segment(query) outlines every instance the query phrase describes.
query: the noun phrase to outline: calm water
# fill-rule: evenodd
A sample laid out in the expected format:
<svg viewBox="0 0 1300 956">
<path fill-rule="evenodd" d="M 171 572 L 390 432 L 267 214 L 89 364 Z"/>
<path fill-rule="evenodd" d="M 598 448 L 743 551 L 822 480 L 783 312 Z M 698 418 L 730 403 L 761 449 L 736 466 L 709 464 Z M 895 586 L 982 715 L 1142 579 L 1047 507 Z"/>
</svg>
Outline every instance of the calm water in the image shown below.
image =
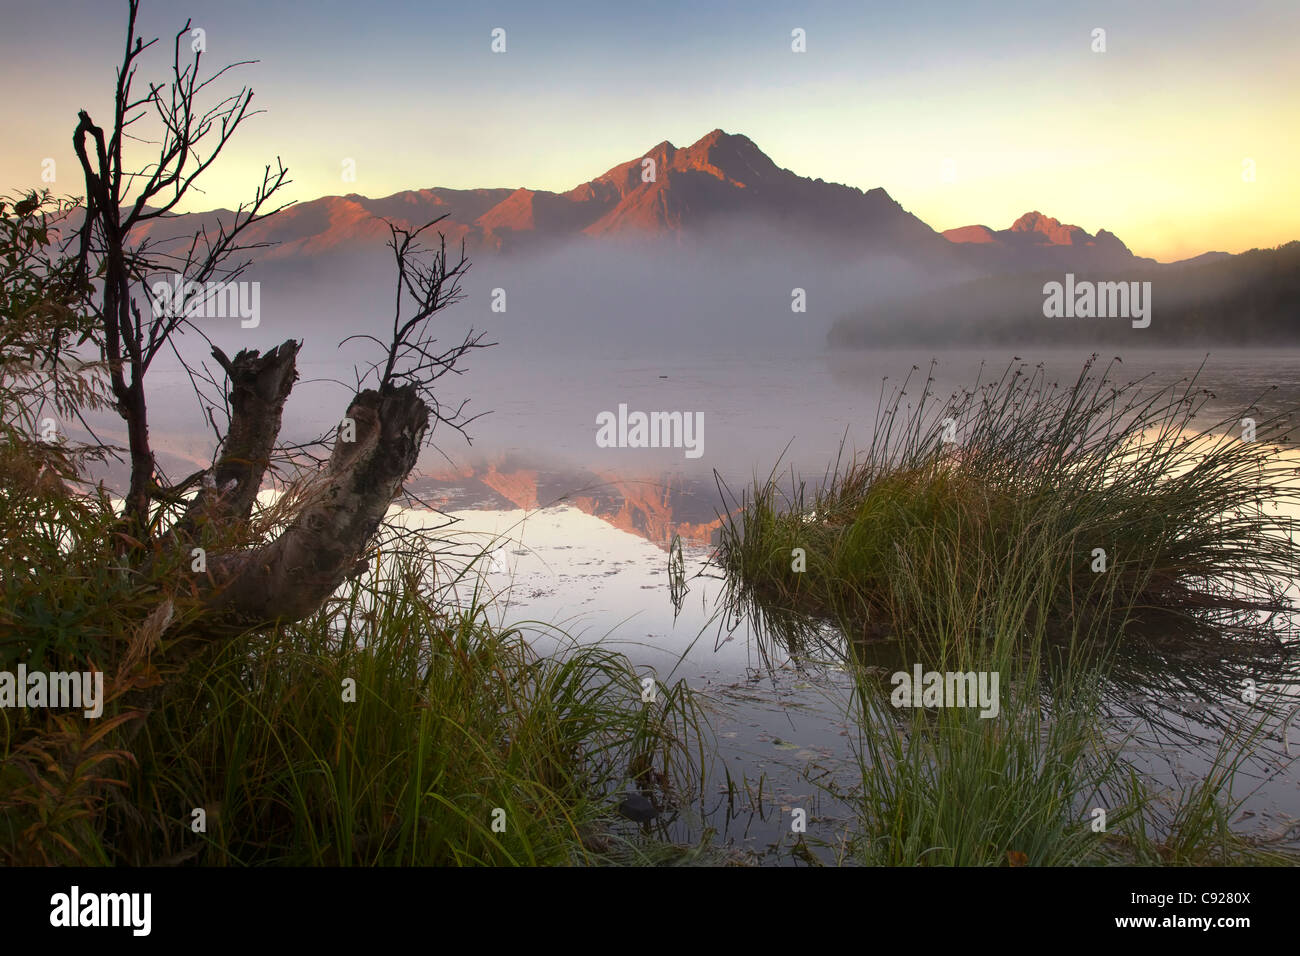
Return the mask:
<svg viewBox="0 0 1300 956">
<path fill-rule="evenodd" d="M 717 579 L 692 576 L 706 567 L 713 524 L 720 508 L 719 481 L 735 490 L 778 467 L 816 479 L 833 463 L 843 441 L 848 451 L 867 444 L 880 400 L 914 368 L 909 397 L 919 396 L 932 357 L 938 359 L 933 390 L 938 396 L 1000 376 L 1013 355 L 991 350 L 944 353 L 880 352 L 788 356 L 728 354 L 658 360 L 542 355 L 523 363 L 504 353 L 477 356 L 464 377 L 449 383 L 448 400 L 471 399 L 470 410 L 492 410 L 470 426 L 472 447 L 448 429 L 435 432 L 441 452 L 423 455 L 411 488 L 422 503 L 458 520 L 440 533 L 500 547 L 498 564 L 486 578 L 501 595 L 496 609 L 505 624 L 529 621 L 538 647 L 550 646 L 549 624 L 580 640 L 609 642 L 666 683 L 684 679 L 707 700 L 719 747 L 704 804 L 668 814 L 660 823 L 676 839 L 696 839 L 706 826 L 738 851 L 789 863 L 791 809 L 808 811 L 808 842 L 825 841 L 817 854 L 831 859 L 849 808 L 826 794 L 825 785 L 853 781 L 848 680 L 835 668 L 761 655 L 748 622 L 725 621 L 716 607 Z M 1300 404 L 1300 351 L 1130 352 L 1109 373 L 1117 383 L 1146 377 L 1154 388 L 1200 372 L 1199 382 L 1210 391 L 1203 424 L 1230 418 L 1258 400 L 1257 419 Z M 598 414 L 628 411 L 698 413 L 703 419 L 701 455 L 694 459 L 680 449 L 600 448 L 596 442 Z M 1258 784 L 1241 827 L 1299 837 L 1300 779 L 1275 736 L 1246 770 Z M 325 380 L 349 377 L 322 359 L 306 363 L 287 416 L 289 434 L 301 437 L 333 427 L 349 393 Z M 1207 771 L 1206 748 L 1173 733 L 1146 733 L 1136 724 L 1131 758 L 1155 780 L 1173 787 Z M 200 461 L 208 445 L 181 401 L 160 406 L 154 434 L 178 459 Z M 678 613 L 669 599 L 666 547 L 675 533 L 685 539 L 690 592 Z M 1085 352 L 1024 352 L 1030 367 L 1040 362 L 1063 385 L 1078 377 Z M 1211 743 L 1219 733 L 1169 704 L 1165 717 Z M 408 521 L 441 524 L 447 519 L 421 508 Z M 1292 732 L 1292 751 L 1300 754 L 1300 726 Z"/>
</svg>

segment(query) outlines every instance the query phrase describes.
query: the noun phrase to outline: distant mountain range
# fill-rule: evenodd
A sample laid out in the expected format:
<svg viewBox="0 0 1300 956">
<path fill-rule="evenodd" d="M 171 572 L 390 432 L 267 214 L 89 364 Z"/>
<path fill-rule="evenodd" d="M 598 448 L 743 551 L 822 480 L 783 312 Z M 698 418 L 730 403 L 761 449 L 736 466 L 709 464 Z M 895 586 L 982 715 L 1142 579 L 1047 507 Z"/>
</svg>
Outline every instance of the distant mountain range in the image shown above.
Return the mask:
<svg viewBox="0 0 1300 956">
<path fill-rule="evenodd" d="M 255 274 L 278 281 L 268 283 L 268 311 L 283 328 L 296 312 L 314 322 L 367 312 L 388 278 L 386 218 L 411 228 L 447 213 L 438 227 L 452 245 L 464 240 L 482 289 L 509 286 L 515 311 L 486 320 L 520 349 L 602 342 L 631 353 L 664 343 L 718 344 L 737 340 L 828 341 L 833 347 L 1004 341 L 1056 343 L 1133 339 L 1127 323 L 1065 322 L 1044 318 L 1044 284 L 1071 277 L 1090 282 L 1151 282 L 1157 320 L 1138 342 L 1300 342 L 1300 281 L 1296 244 L 1235 255 L 1213 251 L 1173 264 L 1136 256 L 1118 236 L 1103 228 L 1093 234 L 1034 209 L 1001 230 L 975 224 L 938 233 L 879 188 L 867 190 L 808 178 L 779 167 L 747 137 L 714 130 L 685 149 L 665 142 L 564 193 L 519 189 L 422 189 L 374 199 L 354 194 L 299 203 L 248 229 L 243 240 L 257 244 Z M 151 238 L 188 237 L 234 215 L 220 210 L 149 222 Z M 793 288 L 808 288 L 818 311 L 791 317 Z"/>
<path fill-rule="evenodd" d="M 247 230 L 247 242 L 277 244 L 258 252 L 259 261 L 313 257 L 380 245 L 389 237 L 381 216 L 411 227 L 448 213 L 440 228 L 452 244 L 464 239 L 471 254 L 538 250 L 573 241 L 646 240 L 685 241 L 733 228 L 743 235 L 778 237 L 792 242 L 823 241 L 848 257 L 885 254 L 904 258 L 930 271 L 993 274 L 1059 268 L 1121 268 L 1154 263 L 1134 255 L 1118 237 L 1102 228 L 1095 236 L 1034 211 L 1026 214 L 1005 230 L 975 224 L 939 233 L 900 206 L 882 187 L 867 190 L 811 179 L 779 167 L 748 138 L 717 129 L 685 149 L 665 142 L 564 193 L 522 188 L 455 189 L 433 188 L 401 192 L 377 200 L 354 194 L 304 201 Z M 213 226 L 218 216 L 230 221 L 230 210 L 216 210 L 152 222 L 147 233 L 155 237 L 192 234 L 199 225 Z"/>
</svg>

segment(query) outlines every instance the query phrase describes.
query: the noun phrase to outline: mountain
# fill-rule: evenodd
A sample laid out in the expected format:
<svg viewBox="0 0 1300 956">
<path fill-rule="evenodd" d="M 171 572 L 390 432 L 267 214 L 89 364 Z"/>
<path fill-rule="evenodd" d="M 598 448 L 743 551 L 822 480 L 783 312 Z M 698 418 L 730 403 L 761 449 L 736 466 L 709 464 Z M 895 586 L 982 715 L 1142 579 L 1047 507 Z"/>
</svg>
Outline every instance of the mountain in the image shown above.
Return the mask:
<svg viewBox="0 0 1300 956">
<path fill-rule="evenodd" d="M 243 241 L 256 246 L 256 268 L 266 276 L 300 273 L 318 282 L 347 273 L 353 285 L 365 268 L 387 268 L 387 218 L 408 229 L 445 215 L 438 227 L 452 247 L 463 241 L 472 259 L 501 254 L 523 260 L 535 252 L 651 245 L 674 247 L 699 260 L 704 249 L 733 264 L 780 261 L 811 283 L 810 264 L 852 273 L 878 292 L 885 284 L 862 269 L 867 260 L 900 261 L 903 268 L 890 267 L 889 280 L 918 287 L 951 284 L 982 276 L 1052 271 L 1129 271 L 1155 262 L 1135 256 L 1119 238 L 1102 228 L 1094 235 L 1036 211 L 1026 213 L 1005 230 L 975 224 L 939 234 L 880 188 L 865 190 L 806 177 L 776 165 L 749 137 L 715 129 L 686 148 L 665 141 L 564 193 L 530 189 L 420 189 L 371 199 L 361 195 L 324 196 L 290 207 L 246 230 Z M 234 213 L 218 210 L 147 222 L 137 235 L 159 242 L 170 236 L 181 243 L 201 228 L 212 234 L 219 219 L 229 225 Z M 845 286 L 842 295 L 865 294 Z"/>
<path fill-rule="evenodd" d="M 1092 269 L 1119 268 L 1154 265 L 1156 260 L 1135 256 L 1119 238 L 1105 229 L 1100 229 L 1095 236 L 1075 225 L 1064 224 L 1035 210 L 1024 214 L 1007 229 L 994 230 L 984 225 L 972 225 L 947 230 L 941 234 L 951 242 L 961 247 L 970 261 L 989 273 L 1017 273 L 1059 268 Z"/>
<path fill-rule="evenodd" d="M 592 237 L 663 235 L 680 234 L 729 220 L 746 220 L 788 233 L 804 231 L 877 249 L 945 254 L 945 246 L 931 228 L 906 211 L 881 188 L 866 190 L 805 178 L 775 165 L 749 138 L 714 130 L 688 148 L 679 149 L 667 142 L 660 143 L 642 157 L 617 166 L 591 182 L 563 194 L 566 199 L 583 203 L 601 214 L 581 230 Z M 645 158 L 653 162 L 654 182 L 644 182 Z"/>
<path fill-rule="evenodd" d="M 1185 259 L 1172 262 L 1169 265 L 1176 267 L 1182 267 L 1202 265 L 1214 262 L 1218 262 L 1234 258 L 1233 254 L 1220 251 L 1209 251 L 1196 256 Z"/>
<path fill-rule="evenodd" d="M 931 268 L 961 268 L 965 263 L 959 249 L 891 198 L 882 187 L 866 190 L 801 176 L 779 167 L 747 137 L 716 129 L 685 149 L 665 142 L 563 193 L 521 188 L 410 190 L 373 200 L 357 194 L 325 197 L 297 204 L 245 231 L 245 242 L 276 244 L 258 251 L 259 262 L 307 258 L 381 246 L 389 234 L 380 216 L 409 227 L 448 213 L 439 227 L 451 244 L 464 240 L 469 252 L 534 250 L 569 241 L 662 240 L 680 242 L 728 231 L 742 240 L 765 235 L 796 243 L 818 238 L 849 257 L 871 253 L 898 255 Z M 192 235 L 201 225 L 211 231 L 219 218 L 228 223 L 234 216 L 228 209 L 151 221 L 137 234 L 155 241 Z"/>
</svg>

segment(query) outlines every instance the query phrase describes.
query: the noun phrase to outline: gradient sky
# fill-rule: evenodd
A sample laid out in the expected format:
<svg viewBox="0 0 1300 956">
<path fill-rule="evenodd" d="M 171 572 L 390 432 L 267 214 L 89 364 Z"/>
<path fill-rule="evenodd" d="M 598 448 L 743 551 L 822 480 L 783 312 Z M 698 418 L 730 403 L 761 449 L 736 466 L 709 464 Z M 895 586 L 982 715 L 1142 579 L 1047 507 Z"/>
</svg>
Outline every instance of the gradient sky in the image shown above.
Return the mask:
<svg viewBox="0 0 1300 956">
<path fill-rule="evenodd" d="M 1214 249 L 1235 252 L 1300 238 L 1300 2 L 1293 0 L 1077 3 L 1018 2 L 800 3 L 606 2 L 557 4 L 242 0 L 145 0 L 140 30 L 162 39 L 140 76 L 165 80 L 173 36 L 188 16 L 206 30 L 210 68 L 241 59 L 261 60 L 228 75 L 225 92 L 247 82 L 265 113 L 247 122 L 185 208 L 231 207 L 250 196 L 264 165 L 280 155 L 294 180 L 286 195 L 299 200 L 355 192 L 374 197 L 427 186 L 568 189 L 666 140 L 685 147 L 714 128 L 746 134 L 778 164 L 803 175 L 886 191 L 939 231 L 976 222 L 1002 229 L 1031 208 L 1088 230 L 1111 229 L 1138 254 L 1173 260 Z M 0 60 L 5 93 L 0 108 L 0 192 L 40 185 L 42 159 L 56 160 L 56 193 L 83 192 L 70 143 L 80 107 L 105 126 L 125 27 L 125 0 L 0 0 Z M 790 34 L 796 26 L 807 31 L 807 53 L 792 54 Z M 505 55 L 488 49 L 494 26 L 508 31 Z M 1107 52 L 1091 52 L 1091 31 L 1106 29 Z M 356 183 L 341 181 L 343 158 L 356 160 Z M 1256 181 L 1242 181 L 1244 159 L 1255 161 Z"/>
</svg>

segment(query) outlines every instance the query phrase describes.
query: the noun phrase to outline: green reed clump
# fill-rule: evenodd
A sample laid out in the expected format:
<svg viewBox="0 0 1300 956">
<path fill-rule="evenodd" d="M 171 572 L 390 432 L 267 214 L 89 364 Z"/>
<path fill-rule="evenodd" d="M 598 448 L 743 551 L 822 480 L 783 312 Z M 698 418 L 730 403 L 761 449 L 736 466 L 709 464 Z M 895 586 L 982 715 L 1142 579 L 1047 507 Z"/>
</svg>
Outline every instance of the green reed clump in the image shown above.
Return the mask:
<svg viewBox="0 0 1300 956">
<path fill-rule="evenodd" d="M 1254 754 L 1267 719 L 1258 720 L 1244 732 L 1226 735 L 1217 748 L 1207 775 L 1167 794 L 1137 770 L 1124 753 L 1125 740 L 1107 732 L 1098 712 L 1101 692 L 1095 671 L 1091 677 L 1077 675 L 1067 696 L 1044 708 L 1031 674 L 1003 688 L 1000 712 L 991 718 L 980 717 L 978 710 L 946 707 L 915 710 L 896 710 L 879 694 L 863 693 L 857 747 L 861 785 L 846 796 L 858 813 L 851 844 L 856 860 L 872 865 L 1015 866 L 1044 865 L 1296 865 L 1300 857 L 1293 841 L 1240 832 L 1243 766 Z"/>
<path fill-rule="evenodd" d="M 988 866 L 993 865 L 1070 865 L 1100 859 L 1105 838 L 1091 829 L 1086 797 L 1099 794 L 1121 770 L 1101 745 L 1088 713 L 1077 707 L 1046 718 L 1034 697 L 1012 686 L 997 717 L 981 718 L 976 710 L 945 708 L 901 716 L 876 697 L 863 698 L 869 709 L 861 739 L 862 788 L 856 796 L 859 824 L 853 846 L 861 861 L 874 865 Z M 1112 827 L 1132 812 L 1129 807 L 1108 807 Z"/>
<path fill-rule="evenodd" d="M 856 675 L 857 747 L 861 785 L 850 799 L 859 816 L 853 846 L 860 860 L 877 865 L 1066 865 L 1096 858 L 1104 842 L 1088 825 L 1085 808 L 1101 805 L 1112 814 L 1111 826 L 1121 821 L 1132 808 L 1104 803 L 1122 770 L 1102 735 L 1095 717 L 1100 687 L 1094 669 L 1067 662 L 1050 701 L 1044 702 L 1042 655 L 1050 652 L 1044 641 L 1024 641 L 1026 627 L 1044 628 L 1044 619 L 1028 613 L 1050 575 L 1041 573 L 980 582 L 980 590 L 991 596 L 986 608 L 968 606 L 958 582 L 931 598 L 937 610 L 924 621 L 926 639 L 900 648 L 894 672 L 911 677 L 913 660 L 926 672 L 976 672 L 994 694 L 976 705 L 911 707 L 888 669 L 851 656 L 849 662 Z M 924 576 L 906 572 L 895 586 L 898 594 L 919 603 L 928 584 Z M 972 643 L 963 613 L 984 613 L 979 630 L 986 640 Z M 1070 625 L 1074 642 L 1084 643 L 1090 624 L 1077 617 Z"/>
<path fill-rule="evenodd" d="M 1216 747 L 1208 774 L 1175 794 L 1161 794 L 1135 767 L 1126 750 L 1130 737 L 1107 720 L 1104 704 L 1116 665 L 1114 645 L 1100 655 L 1069 655 L 1040 633 L 1028 633 L 1014 600 L 996 604 L 983 625 L 991 640 L 976 647 L 958 641 L 963 630 L 952 616 L 934 622 L 931 642 L 902 651 L 894 666 L 909 674 L 905 656 L 913 654 L 924 670 L 973 672 L 998 678 L 993 707 L 952 705 L 951 699 L 930 707 L 909 707 L 886 668 L 856 661 L 856 748 L 861 784 L 846 796 L 858 815 L 851 842 L 857 860 L 874 865 L 949 865 L 953 866 L 1295 864 L 1296 850 L 1239 833 L 1232 826 L 1246 798 L 1239 793 L 1240 772 L 1275 722 L 1268 708 L 1234 715 Z M 1076 617 L 1069 625 L 1071 648 L 1101 642 L 1097 618 Z M 918 586 L 914 577 L 901 582 L 902 590 Z"/>
<path fill-rule="evenodd" d="M 1191 379 L 1160 391 L 1112 381 L 1115 364 L 1098 373 L 1089 360 L 1074 383 L 1061 387 L 1037 369 L 1013 365 L 998 379 L 940 402 L 931 399 L 931 376 L 916 401 L 903 404 L 906 387 L 881 406 L 868 449 L 848 462 L 840 460 L 812 490 L 795 476 L 784 493 L 771 475 L 727 510 L 717 560 L 726 573 L 728 608 L 748 613 L 761 638 L 801 654 L 820 650 L 855 673 L 860 785 L 843 795 L 858 811 L 851 845 L 860 862 L 894 865 L 1055 865 L 1141 863 L 1273 862 L 1294 858 L 1232 831 L 1235 772 L 1253 749 L 1222 750 L 1208 778 L 1175 798 L 1170 811 L 1126 759 L 1106 704 L 1142 715 L 1129 698 L 1140 688 L 1168 704 L 1189 694 L 1222 711 L 1215 726 L 1231 723 L 1242 677 L 1263 684 L 1295 682 L 1295 646 L 1279 638 L 1289 605 L 1282 591 L 1297 558 L 1284 519 L 1260 502 L 1295 503 L 1294 466 L 1280 450 L 1287 418 L 1254 412 L 1204 425 L 1206 393 Z M 895 676 L 919 664 L 924 672 L 972 672 L 999 677 L 998 713 L 989 717 L 970 706 L 902 707 L 890 692 Z M 1255 417 L 1255 441 L 1240 441 L 1240 417 Z"/>
<path fill-rule="evenodd" d="M 1239 441 L 1239 416 L 1201 428 L 1196 423 L 1209 395 L 1192 378 L 1172 387 L 1145 393 L 1140 382 L 1116 383 L 1114 363 L 1098 374 L 1091 359 L 1071 386 L 1051 383 L 1042 367 L 1010 366 L 1001 378 L 939 402 L 931 394 L 932 375 L 916 401 L 903 404 L 905 388 L 883 403 L 866 452 L 836 466 L 813 491 L 796 479 L 781 493 L 774 476 L 757 484 L 724 518 L 718 559 L 728 576 L 730 602 L 776 618 L 798 615 L 829 622 L 854 639 L 926 640 L 943 614 L 962 623 L 958 640 L 978 642 L 990 608 L 1018 587 L 1026 625 L 1042 620 L 1046 636 L 1063 639 L 1076 615 L 1101 616 L 1112 624 L 1166 631 L 1175 624 L 1209 640 L 1224 627 L 1254 624 L 1258 613 L 1284 610 L 1277 582 L 1296 565 L 1285 517 L 1267 513 L 1259 502 L 1297 499 L 1288 483 L 1296 469 L 1276 454 L 1288 419 L 1259 416 L 1254 442 Z"/>
</svg>

